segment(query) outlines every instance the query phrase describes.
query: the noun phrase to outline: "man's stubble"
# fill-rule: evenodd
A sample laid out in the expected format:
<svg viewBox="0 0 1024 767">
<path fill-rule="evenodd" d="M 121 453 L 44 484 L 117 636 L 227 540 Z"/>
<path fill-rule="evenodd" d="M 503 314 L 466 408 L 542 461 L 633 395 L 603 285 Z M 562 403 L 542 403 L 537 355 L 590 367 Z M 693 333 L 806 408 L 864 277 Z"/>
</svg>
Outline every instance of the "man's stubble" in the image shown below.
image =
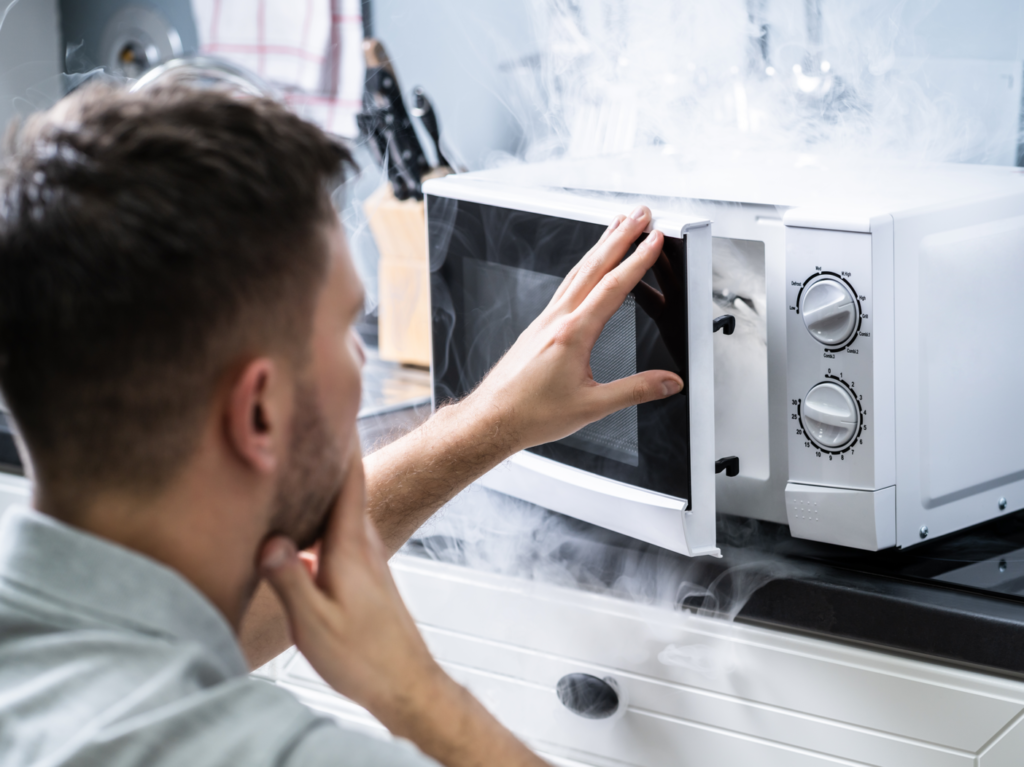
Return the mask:
<svg viewBox="0 0 1024 767">
<path fill-rule="evenodd" d="M 271 534 L 283 534 L 293 539 L 300 550 L 310 547 L 320 539 L 342 486 L 344 477 L 343 455 L 336 437 L 331 431 L 319 405 L 315 389 L 308 381 L 300 380 L 296 386 L 294 414 L 290 439 L 288 463 L 281 477 L 274 503 Z"/>
</svg>

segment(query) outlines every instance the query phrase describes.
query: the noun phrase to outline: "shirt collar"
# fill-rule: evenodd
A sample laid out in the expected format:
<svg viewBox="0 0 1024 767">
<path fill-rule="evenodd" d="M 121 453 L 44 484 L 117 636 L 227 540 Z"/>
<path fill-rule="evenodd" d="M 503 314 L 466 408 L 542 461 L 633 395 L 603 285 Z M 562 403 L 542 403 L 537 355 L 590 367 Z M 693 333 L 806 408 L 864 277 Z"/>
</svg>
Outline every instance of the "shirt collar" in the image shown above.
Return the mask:
<svg viewBox="0 0 1024 767">
<path fill-rule="evenodd" d="M 70 612 L 87 614 L 94 619 L 130 632 L 151 634 L 199 643 L 217 658 L 228 677 L 247 674 L 247 666 L 233 632 L 223 616 L 204 595 L 176 571 L 139 553 L 73 527 L 27 507 L 13 506 L 0 516 L 0 577 L 30 589 Z"/>
</svg>

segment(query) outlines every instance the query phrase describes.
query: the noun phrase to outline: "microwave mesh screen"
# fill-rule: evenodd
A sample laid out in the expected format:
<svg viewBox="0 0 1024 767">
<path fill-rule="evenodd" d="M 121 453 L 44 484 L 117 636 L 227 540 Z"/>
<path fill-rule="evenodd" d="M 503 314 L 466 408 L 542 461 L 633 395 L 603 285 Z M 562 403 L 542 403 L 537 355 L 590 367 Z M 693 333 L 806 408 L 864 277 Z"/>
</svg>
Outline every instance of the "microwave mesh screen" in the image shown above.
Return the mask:
<svg viewBox="0 0 1024 767">
<path fill-rule="evenodd" d="M 467 351 L 465 373 L 468 392 L 474 387 L 527 327 L 545 308 L 561 283 L 561 278 L 526 269 L 463 257 L 463 343 Z M 591 354 L 591 368 L 596 382 L 605 383 L 637 373 L 635 303 L 631 295 L 607 323 Z M 639 464 L 637 409 L 634 405 L 587 426 L 561 442 L 567 445 L 634 466 Z"/>
<path fill-rule="evenodd" d="M 630 295 L 607 323 L 591 354 L 591 366 L 594 379 L 600 383 L 606 383 L 636 374 L 636 325 L 634 296 Z M 585 427 L 562 441 L 566 444 L 635 466 L 639 464 L 637 407 L 633 406 L 619 411 Z"/>
</svg>

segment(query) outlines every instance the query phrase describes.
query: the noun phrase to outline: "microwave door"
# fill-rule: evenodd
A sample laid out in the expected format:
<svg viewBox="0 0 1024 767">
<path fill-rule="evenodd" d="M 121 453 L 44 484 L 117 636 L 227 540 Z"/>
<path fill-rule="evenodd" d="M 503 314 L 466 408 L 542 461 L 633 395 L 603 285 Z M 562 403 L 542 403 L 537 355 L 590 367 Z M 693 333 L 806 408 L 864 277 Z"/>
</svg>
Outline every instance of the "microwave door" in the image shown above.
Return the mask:
<svg viewBox="0 0 1024 767">
<path fill-rule="evenodd" d="M 715 542 L 715 484 L 711 240 L 709 223 L 656 216 L 654 225 L 666 235 L 664 255 L 607 324 L 591 355 L 591 368 L 597 382 L 607 382 L 649 369 L 670 369 L 682 375 L 685 391 L 666 400 L 627 408 L 587 426 L 567 438 L 521 452 L 482 478 L 479 484 L 548 508 L 685 554 L 719 554 Z M 436 405 L 468 395 L 528 325 L 541 313 L 568 272 L 598 239 L 619 205 L 534 190 L 518 197 L 515 189 L 462 188 L 454 178 L 449 184 L 432 183 L 427 194 L 428 241 L 430 250 L 434 397 Z"/>
</svg>

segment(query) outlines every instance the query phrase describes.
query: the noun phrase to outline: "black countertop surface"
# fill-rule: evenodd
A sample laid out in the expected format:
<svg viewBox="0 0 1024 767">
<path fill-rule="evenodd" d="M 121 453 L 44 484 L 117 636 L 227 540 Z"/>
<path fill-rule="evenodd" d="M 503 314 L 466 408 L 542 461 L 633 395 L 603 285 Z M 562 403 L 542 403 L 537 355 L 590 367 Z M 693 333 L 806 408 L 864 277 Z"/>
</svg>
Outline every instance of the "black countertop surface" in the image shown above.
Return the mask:
<svg viewBox="0 0 1024 767">
<path fill-rule="evenodd" d="M 753 594 L 739 612 L 738 619 L 850 641 L 866 643 L 894 650 L 1011 674 L 1024 674 L 1024 589 L 1019 580 L 1024 571 L 1024 511 L 909 549 L 869 553 L 795 540 L 774 543 L 789 531 L 782 526 L 766 536 L 774 542 L 767 547 L 761 537 L 747 543 L 747 554 L 767 549 L 802 568 L 798 574 L 769 582 Z"/>
</svg>

